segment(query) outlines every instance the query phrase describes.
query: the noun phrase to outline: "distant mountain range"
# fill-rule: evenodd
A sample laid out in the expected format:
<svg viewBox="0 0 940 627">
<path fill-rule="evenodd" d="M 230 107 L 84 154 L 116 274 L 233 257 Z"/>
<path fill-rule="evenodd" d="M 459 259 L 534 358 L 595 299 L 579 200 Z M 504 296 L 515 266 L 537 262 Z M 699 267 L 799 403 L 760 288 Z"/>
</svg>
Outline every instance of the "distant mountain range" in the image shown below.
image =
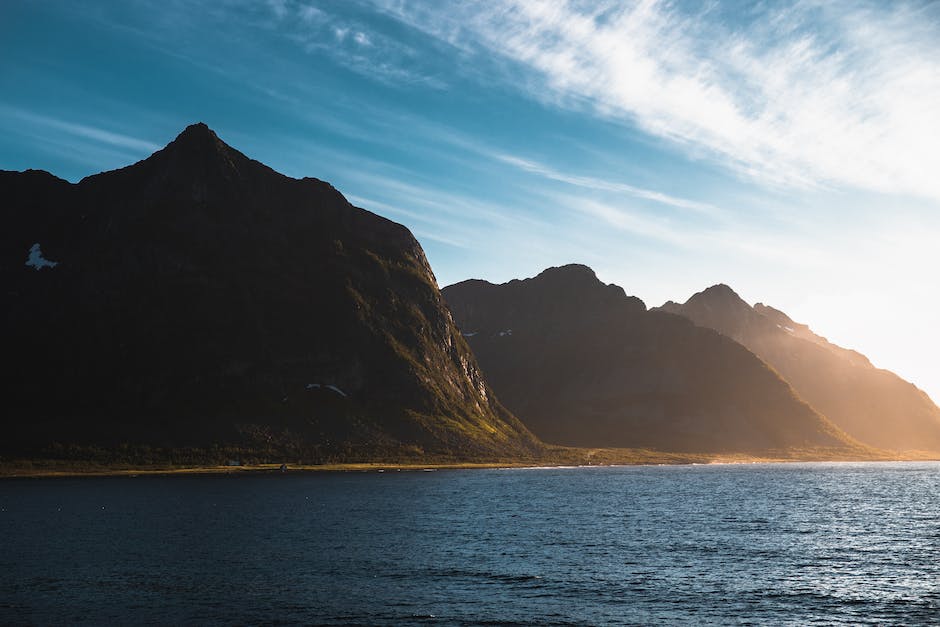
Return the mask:
<svg viewBox="0 0 940 627">
<path fill-rule="evenodd" d="M 808 326 L 794 322 L 785 313 L 760 303 L 752 307 L 726 285 L 716 285 L 694 295 L 683 304 L 668 301 L 659 310 L 684 316 L 699 326 L 713 329 L 745 346 L 780 373 L 804 400 L 857 440 L 874 447 L 903 451 L 918 450 L 940 451 L 940 410 L 923 391 L 889 371 L 875 368 L 864 355 L 838 346 L 813 333 Z"/>
<path fill-rule="evenodd" d="M 446 287 L 442 291 L 458 323 L 500 399 L 543 440 L 555 444 L 589 447 L 646 447 L 669 451 L 764 452 L 798 448 L 859 448 L 856 442 L 796 395 L 788 383 L 752 352 L 733 339 L 664 312 L 648 311 L 640 299 L 626 295 L 622 288 L 601 283 L 591 269 L 577 264 L 546 270 L 534 278 L 497 285 L 474 279 Z"/>
<path fill-rule="evenodd" d="M 386 459 L 543 459 L 552 455 L 593 455 L 545 446 L 648 449 L 680 453 L 775 455 L 812 450 L 817 457 L 879 454 L 872 448 L 940 451 L 940 411 L 923 392 L 889 372 L 874 368 L 863 355 L 837 347 L 771 307 L 747 304 L 725 285 L 707 289 L 681 305 L 671 302 L 652 310 L 617 286 L 604 284 L 584 265 L 549 268 L 534 278 L 497 285 L 473 279 L 440 290 L 421 247 L 406 227 L 356 207 L 323 180 L 287 177 L 227 146 L 204 124 L 195 124 L 154 155 L 131 166 L 70 183 L 43 171 L 0 172 L 0 275 L 5 323 L 0 331 L 6 364 L 0 458 L 89 458 L 133 449 L 133 459 L 149 459 L 147 451 L 193 451 L 193 461 L 233 454 L 264 458 L 344 461 Z"/>
<path fill-rule="evenodd" d="M 351 205 L 336 189 L 321 180 L 288 178 L 226 145 L 204 124 L 195 124 L 149 158 L 123 169 L 91 176 L 74 185 L 43 171 L 0 172 L 0 275 L 5 323 L 1 332 L 6 364 L 0 453 L 42 452 L 52 445 L 202 447 L 235 444 L 251 449 L 358 458 L 403 454 L 522 456 L 541 450 L 539 442 L 494 397 L 444 303 L 420 245 L 405 227 Z"/>
</svg>

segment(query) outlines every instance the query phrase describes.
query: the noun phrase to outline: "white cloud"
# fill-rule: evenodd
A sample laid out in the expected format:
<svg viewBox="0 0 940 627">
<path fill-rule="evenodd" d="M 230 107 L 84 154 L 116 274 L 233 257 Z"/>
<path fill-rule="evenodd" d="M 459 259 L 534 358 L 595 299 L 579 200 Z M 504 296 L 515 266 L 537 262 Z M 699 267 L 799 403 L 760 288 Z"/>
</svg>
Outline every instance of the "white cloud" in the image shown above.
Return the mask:
<svg viewBox="0 0 940 627">
<path fill-rule="evenodd" d="M 298 8 L 298 15 L 302 21 L 308 24 L 314 23 L 322 19 L 324 15 L 320 9 L 312 6 L 303 5 Z"/>
<path fill-rule="evenodd" d="M 457 248 L 472 250 L 473 246 L 465 237 L 447 235 L 442 233 L 460 233 L 460 229 L 445 228 L 441 230 L 440 226 L 450 227 L 454 226 L 445 220 L 441 220 L 395 205 L 365 197 L 346 194 L 347 199 L 355 205 L 373 212 L 381 213 L 385 217 L 394 216 L 407 222 L 411 231 L 419 241 L 430 240 Z"/>
<path fill-rule="evenodd" d="M 303 2 L 288 3 L 284 0 L 270 0 L 268 4 L 269 12 L 261 19 L 255 20 L 255 25 L 281 33 L 285 38 L 299 44 L 306 53 L 327 56 L 335 62 L 360 75 L 390 86 L 403 87 L 418 85 L 434 89 L 444 89 L 448 86 L 442 79 L 429 70 L 420 54 L 404 41 L 370 30 L 368 23 L 344 10 L 341 3 L 326 10 Z"/>
<path fill-rule="evenodd" d="M 344 177 L 349 184 L 369 191 L 373 198 L 378 196 L 384 199 L 391 199 L 399 206 L 406 204 L 414 212 L 421 211 L 421 219 L 426 222 L 434 222 L 442 226 L 449 226 L 448 232 L 452 233 L 468 227 L 494 229 L 515 233 L 519 228 L 531 228 L 544 226 L 544 222 L 523 212 L 508 212 L 504 206 L 478 199 L 472 195 L 443 189 L 421 182 L 411 183 L 374 173 L 363 172 L 359 169 L 346 170 Z"/>
<path fill-rule="evenodd" d="M 707 4 L 697 13 L 680 12 L 676 3 L 658 1 L 589 3 L 534 0 L 491 0 L 462 4 L 462 10 L 431 4 L 375 0 L 397 18 L 455 45 L 505 56 L 533 73 L 537 80 L 523 84 L 534 96 L 574 107 L 587 105 L 598 114 L 631 122 L 647 132 L 673 141 L 700 156 L 716 158 L 738 171 L 777 186 L 842 186 L 940 199 L 937 146 L 940 139 L 940 29 L 936 5 L 823 3 L 793 0 L 752 17 L 738 7 L 736 15 L 721 15 L 722 5 Z"/>
<path fill-rule="evenodd" d="M 61 132 L 83 139 L 120 149 L 127 150 L 137 153 L 151 153 L 162 148 L 158 144 L 131 136 L 111 131 L 95 126 L 73 122 L 66 120 L 38 114 L 11 107 L 0 106 L 0 112 L 4 115 L 38 127 Z"/>
<path fill-rule="evenodd" d="M 287 4 L 286 0 L 267 0 L 267 3 L 270 9 L 278 18 L 282 18 L 287 14 L 288 10 Z"/>
<path fill-rule="evenodd" d="M 674 254 L 684 255 L 691 254 L 713 258 L 724 257 L 737 260 L 745 259 L 755 263 L 772 263 L 803 271 L 831 264 L 839 257 L 815 240 L 794 241 L 791 233 L 772 233 L 738 224 L 732 231 L 722 226 L 704 227 L 693 225 L 684 220 L 677 220 L 650 214 L 624 203 L 612 203 L 580 196 L 556 195 L 555 201 L 570 212 L 580 214 L 598 222 L 606 228 L 637 236 L 642 241 L 663 243 Z"/>
<path fill-rule="evenodd" d="M 681 209 L 689 210 L 713 218 L 722 218 L 725 212 L 721 209 L 710 204 L 669 195 L 658 191 L 641 188 L 624 183 L 586 176 L 565 174 L 544 164 L 508 154 L 495 154 L 494 158 L 528 172 L 541 176 L 545 178 L 594 191 L 609 192 L 628 195 Z"/>
</svg>

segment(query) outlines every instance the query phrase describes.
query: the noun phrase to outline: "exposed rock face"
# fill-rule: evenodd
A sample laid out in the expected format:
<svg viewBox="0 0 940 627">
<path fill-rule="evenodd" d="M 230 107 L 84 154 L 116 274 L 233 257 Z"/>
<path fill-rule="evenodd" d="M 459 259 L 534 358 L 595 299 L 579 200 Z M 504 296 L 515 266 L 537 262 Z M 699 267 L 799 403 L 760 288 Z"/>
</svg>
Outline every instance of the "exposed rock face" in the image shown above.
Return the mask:
<svg viewBox="0 0 940 627">
<path fill-rule="evenodd" d="M 716 285 L 694 295 L 684 304 L 668 302 L 660 309 L 685 316 L 699 326 L 711 328 L 744 345 L 777 370 L 807 402 L 856 439 L 866 444 L 884 449 L 940 451 L 940 410 L 926 394 L 890 371 L 875 368 L 864 355 L 838 346 L 813 333 L 808 326 L 794 322 L 783 312 L 759 303 L 751 307 L 726 285 Z"/>
<path fill-rule="evenodd" d="M 197 123 L 148 159 L 121 170 L 97 174 L 73 185 L 44 172 L 0 172 L 3 225 L 0 235 L 0 276 L 3 282 L 3 353 L 15 372 L 6 380 L 4 449 L 26 451 L 57 441 L 109 446 L 125 442 L 180 446 L 286 439 L 299 446 L 360 456 L 416 450 L 461 456 L 518 454 L 539 447 L 532 435 L 494 399 L 444 303 L 420 245 L 405 227 L 349 204 L 334 187 L 317 179 L 289 179 L 226 145 L 207 126 Z"/>
<path fill-rule="evenodd" d="M 444 288 L 443 292 L 460 328 L 469 341 L 488 380 L 504 403 L 538 436 L 549 443 L 597 447 L 646 447 L 672 451 L 765 453 L 798 447 L 855 447 L 854 442 L 795 395 L 789 385 L 745 347 L 713 331 L 697 327 L 679 316 L 648 311 L 640 299 L 627 296 L 621 287 L 602 284 L 585 265 L 550 268 L 534 278 L 497 285 L 473 279 Z"/>
</svg>

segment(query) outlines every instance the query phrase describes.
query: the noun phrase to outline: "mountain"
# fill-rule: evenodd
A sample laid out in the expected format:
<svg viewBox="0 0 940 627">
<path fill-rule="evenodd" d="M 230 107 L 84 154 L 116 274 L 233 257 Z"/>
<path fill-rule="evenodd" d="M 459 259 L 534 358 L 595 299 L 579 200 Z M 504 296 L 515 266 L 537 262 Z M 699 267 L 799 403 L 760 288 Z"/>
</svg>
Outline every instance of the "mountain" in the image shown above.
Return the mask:
<svg viewBox="0 0 940 627">
<path fill-rule="evenodd" d="M 407 228 L 352 205 L 330 184 L 313 178 L 291 179 L 229 147 L 204 124 L 195 124 L 151 157 L 126 168 L 91 176 L 74 185 L 42 171 L 0 172 L 3 228 L 0 232 L 4 355 L 10 370 L 5 378 L 2 449 L 7 455 L 46 450 L 49 445 L 203 447 L 232 445 L 318 456 L 356 458 L 419 453 L 463 457 L 529 454 L 540 446 L 530 432 L 498 403 L 484 381 L 473 356 L 455 326 L 420 246 Z"/>
<path fill-rule="evenodd" d="M 660 309 L 684 316 L 700 326 L 713 329 L 743 344 L 778 371 L 807 402 L 856 439 L 866 444 L 883 449 L 940 451 L 940 410 L 923 391 L 889 371 L 874 367 L 864 355 L 833 344 L 812 332 L 808 326 L 795 322 L 783 312 L 760 303 L 752 307 L 726 285 L 716 285 L 694 295 L 682 305 L 669 301 Z"/>
<path fill-rule="evenodd" d="M 641 300 L 626 295 L 621 287 L 601 283 L 590 268 L 576 264 L 546 270 L 534 278 L 497 285 L 473 279 L 443 288 L 444 297 L 498 396 L 537 436 L 549 443 L 575 446 L 653 448 L 666 451 L 764 453 L 796 448 L 855 447 L 854 442 L 795 395 L 789 385 L 745 347 L 713 331 L 697 327 L 682 317 L 647 310 Z"/>
</svg>

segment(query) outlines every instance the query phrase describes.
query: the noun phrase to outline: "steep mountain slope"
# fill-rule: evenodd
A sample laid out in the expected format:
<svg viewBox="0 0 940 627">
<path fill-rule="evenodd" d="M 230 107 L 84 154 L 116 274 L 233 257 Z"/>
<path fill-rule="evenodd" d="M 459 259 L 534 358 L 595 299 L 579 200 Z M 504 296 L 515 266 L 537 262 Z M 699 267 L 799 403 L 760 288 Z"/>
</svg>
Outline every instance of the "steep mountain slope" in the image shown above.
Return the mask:
<svg viewBox="0 0 940 627">
<path fill-rule="evenodd" d="M 69 183 L 44 172 L 1 172 L 0 278 L 3 282 L 4 358 L 15 370 L 5 381 L 2 449 L 16 453 L 40 449 L 53 442 L 109 446 L 125 443 L 180 447 L 236 443 L 352 458 L 422 451 L 459 456 L 520 454 L 539 448 L 533 436 L 493 398 L 444 304 L 420 245 L 405 227 L 350 205 L 336 189 L 321 180 L 288 178 L 230 148 L 202 123 L 189 127 L 167 147 L 133 166 Z"/>
<path fill-rule="evenodd" d="M 601 283 L 587 266 L 571 265 L 546 270 L 535 278 L 498 285 L 473 279 L 447 287 L 442 290 L 457 322 L 473 349 L 487 378 L 501 399 L 537 436 L 550 443 L 582 446 L 648 447 L 673 451 L 762 453 L 790 448 L 851 447 L 856 444 L 801 400 L 780 377 L 744 347 L 712 331 L 697 327 L 681 317 L 647 310 L 640 300 L 626 295 L 621 287 Z"/>
<path fill-rule="evenodd" d="M 777 370 L 807 402 L 859 441 L 880 448 L 899 450 L 921 450 L 940 451 L 940 410 L 926 394 L 890 371 L 875 368 L 864 355 L 838 346 L 815 334 L 805 325 L 794 322 L 783 312 L 759 303 L 751 307 L 726 285 L 716 285 L 694 295 L 684 304 L 668 302 L 660 309 L 685 316 L 699 326 L 711 328 L 743 344 Z"/>
</svg>

